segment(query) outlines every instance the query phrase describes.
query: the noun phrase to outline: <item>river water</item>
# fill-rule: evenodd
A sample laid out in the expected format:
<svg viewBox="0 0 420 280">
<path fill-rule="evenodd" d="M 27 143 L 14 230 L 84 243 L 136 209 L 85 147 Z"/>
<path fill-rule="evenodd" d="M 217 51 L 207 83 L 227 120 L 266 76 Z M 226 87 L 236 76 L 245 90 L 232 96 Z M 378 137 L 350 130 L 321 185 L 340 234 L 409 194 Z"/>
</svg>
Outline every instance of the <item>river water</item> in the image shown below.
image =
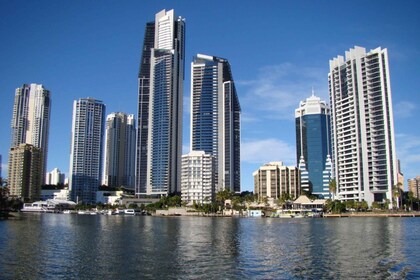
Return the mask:
<svg viewBox="0 0 420 280">
<path fill-rule="evenodd" d="M 178 217 L 122 216 L 101 216 L 54 214 L 29 214 L 20 214 L 17 220 L 0 221 L 0 279 L 353 279 L 357 278 L 380 279 L 420 279 L 420 218 L 341 218 L 307 219 Z"/>
</svg>

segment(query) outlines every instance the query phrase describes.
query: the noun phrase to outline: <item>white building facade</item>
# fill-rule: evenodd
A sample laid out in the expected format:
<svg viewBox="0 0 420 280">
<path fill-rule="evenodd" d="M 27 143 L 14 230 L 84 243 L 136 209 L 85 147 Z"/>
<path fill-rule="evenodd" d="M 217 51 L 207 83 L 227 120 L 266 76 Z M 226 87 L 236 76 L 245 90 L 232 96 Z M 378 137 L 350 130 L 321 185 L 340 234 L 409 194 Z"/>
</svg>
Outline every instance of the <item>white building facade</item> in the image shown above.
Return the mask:
<svg viewBox="0 0 420 280">
<path fill-rule="evenodd" d="M 55 185 L 64 184 L 65 178 L 65 174 L 61 172 L 58 168 L 54 168 L 51 172 L 47 172 L 45 180 L 45 184 L 48 185 Z"/>
<path fill-rule="evenodd" d="M 199 204 L 210 203 L 214 200 L 215 196 L 214 160 L 213 156 L 202 151 L 193 151 L 188 154 L 182 156 L 181 188 L 181 197 L 182 201 L 191 204 L 194 202 Z"/>
<path fill-rule="evenodd" d="M 392 188 L 397 182 L 397 162 L 395 146 L 393 116 L 388 56 L 387 49 L 378 48 L 367 52 L 363 47 L 355 47 L 345 53 L 345 57 L 339 56 L 330 61 L 329 86 L 331 109 L 331 127 L 332 131 L 334 175 L 337 183 L 337 191 L 338 199 L 343 200 L 367 201 L 370 206 L 374 201 L 381 202 L 389 201 L 392 208 Z"/>
<path fill-rule="evenodd" d="M 74 101 L 73 110 L 72 133 L 71 141 L 70 162 L 69 189 L 71 193 L 71 200 L 75 202 L 80 202 L 86 204 L 92 204 L 96 203 L 96 192 L 101 182 L 103 142 L 105 114 L 105 106 L 102 101 L 91 98 L 83 98 Z"/>
</svg>

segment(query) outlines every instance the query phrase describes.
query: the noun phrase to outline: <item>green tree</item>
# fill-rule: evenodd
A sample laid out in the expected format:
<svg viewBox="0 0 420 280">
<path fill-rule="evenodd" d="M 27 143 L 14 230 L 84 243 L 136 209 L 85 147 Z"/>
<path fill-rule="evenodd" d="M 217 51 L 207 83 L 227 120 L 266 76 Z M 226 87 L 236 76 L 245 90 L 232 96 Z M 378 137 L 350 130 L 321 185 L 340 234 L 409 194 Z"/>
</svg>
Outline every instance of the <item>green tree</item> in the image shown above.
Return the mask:
<svg viewBox="0 0 420 280">
<path fill-rule="evenodd" d="M 414 193 L 411 191 L 409 191 L 408 194 L 408 200 L 410 204 L 410 210 L 414 210 L 413 209 Z"/>
<path fill-rule="evenodd" d="M 375 201 L 373 202 L 372 203 L 371 209 L 372 208 L 374 210 L 378 210 L 382 208 L 380 204 L 376 201 Z"/>
<path fill-rule="evenodd" d="M 6 187 L 4 187 L 0 186 L 0 210 L 1 212 L 5 212 L 9 207 L 9 189 Z"/>
<path fill-rule="evenodd" d="M 226 189 L 221 191 L 220 191 L 216 193 L 216 200 L 223 209 L 224 207 L 226 199 L 227 200 L 232 198 L 234 194 L 234 193 Z"/>
<path fill-rule="evenodd" d="M 399 203 L 400 195 L 400 190 L 402 185 L 401 182 L 398 182 L 393 188 L 393 200 L 396 204 L 396 208 L 399 209 L 400 207 L 400 201 Z"/>
<path fill-rule="evenodd" d="M 345 202 L 345 205 L 347 210 L 354 209 L 356 208 L 356 204 L 354 200 L 349 200 Z"/>
<path fill-rule="evenodd" d="M 368 208 L 368 203 L 366 201 L 362 201 L 360 205 L 362 211 L 367 211 L 369 207 Z"/>
<path fill-rule="evenodd" d="M 329 183 L 329 191 L 331 195 L 332 193 L 332 200 L 336 199 L 334 197 L 337 190 L 337 186 L 335 178 L 332 178 Z"/>
<path fill-rule="evenodd" d="M 330 212 L 335 214 L 339 214 L 346 211 L 346 207 L 345 203 L 340 202 L 342 201 L 328 199 L 326 203 L 325 210 L 328 212 Z"/>
</svg>

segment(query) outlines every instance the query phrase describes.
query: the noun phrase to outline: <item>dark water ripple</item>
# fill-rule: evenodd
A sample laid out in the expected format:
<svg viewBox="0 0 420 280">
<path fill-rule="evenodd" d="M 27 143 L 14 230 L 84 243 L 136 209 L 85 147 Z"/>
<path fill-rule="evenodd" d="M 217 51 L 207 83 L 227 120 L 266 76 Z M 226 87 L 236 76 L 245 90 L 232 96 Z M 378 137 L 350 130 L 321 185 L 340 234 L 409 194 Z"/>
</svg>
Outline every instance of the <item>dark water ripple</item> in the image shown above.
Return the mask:
<svg viewBox="0 0 420 280">
<path fill-rule="evenodd" d="M 354 218 L 332 219 L 260 219 L 178 217 L 170 218 L 148 217 L 99 216 L 44 214 L 22 214 L 19 220 L 0 221 L 0 279 L 363 279 L 420 279 L 420 259 L 418 255 L 420 247 L 420 218 Z"/>
</svg>

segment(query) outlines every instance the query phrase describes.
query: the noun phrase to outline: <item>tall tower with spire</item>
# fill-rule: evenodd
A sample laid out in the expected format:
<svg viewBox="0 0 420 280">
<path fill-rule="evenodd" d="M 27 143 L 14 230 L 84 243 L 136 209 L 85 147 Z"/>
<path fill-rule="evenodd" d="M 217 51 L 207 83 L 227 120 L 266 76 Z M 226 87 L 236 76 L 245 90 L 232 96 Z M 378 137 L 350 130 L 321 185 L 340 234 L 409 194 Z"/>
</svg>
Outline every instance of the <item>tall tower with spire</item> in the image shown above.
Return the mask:
<svg viewBox="0 0 420 280">
<path fill-rule="evenodd" d="M 326 198 L 330 197 L 328 185 L 332 167 L 330 155 L 331 151 L 330 130 L 330 110 L 326 102 L 315 96 L 312 90 L 312 96 L 301 102 L 299 106 L 295 111 L 296 133 L 296 146 L 298 167 L 301 171 L 301 189 L 307 192 L 309 192 L 322 198 Z"/>
<path fill-rule="evenodd" d="M 135 191 L 136 195 L 148 195 L 157 196 L 180 192 L 180 185 L 182 145 L 183 82 L 184 78 L 185 32 L 185 20 L 180 17 L 176 17 L 174 10 L 163 10 L 155 15 L 155 21 L 147 23 L 146 27 L 139 74 L 138 111 L 137 149 L 136 156 L 136 184 Z"/>
</svg>

